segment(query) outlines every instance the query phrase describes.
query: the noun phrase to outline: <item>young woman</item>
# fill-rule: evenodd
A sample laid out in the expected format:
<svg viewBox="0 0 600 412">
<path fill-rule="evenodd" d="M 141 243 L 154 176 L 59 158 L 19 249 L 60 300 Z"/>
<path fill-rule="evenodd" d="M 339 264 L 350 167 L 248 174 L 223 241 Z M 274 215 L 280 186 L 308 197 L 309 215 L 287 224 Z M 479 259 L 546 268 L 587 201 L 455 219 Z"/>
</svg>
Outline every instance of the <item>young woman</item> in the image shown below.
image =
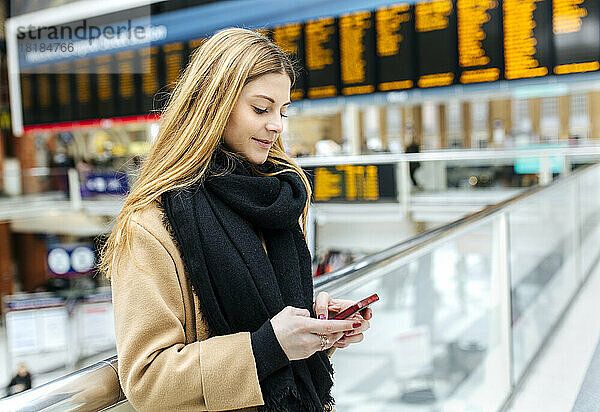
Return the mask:
<svg viewBox="0 0 600 412">
<path fill-rule="evenodd" d="M 369 328 L 370 310 L 349 320 L 326 320 L 330 313 L 349 307 L 353 302 L 334 299 L 321 292 L 314 302 L 310 258 L 303 231 L 311 191 L 303 171 L 285 154 L 280 137 L 295 72 L 285 54 L 264 36 L 245 29 L 226 29 L 215 34 L 200 47 L 177 85 L 161 119 L 160 132 L 126 201 L 103 251 L 101 267 L 112 282 L 120 382 L 131 404 L 138 410 L 177 411 L 219 410 L 316 411 L 332 410 L 332 369 L 327 352 L 361 341 L 363 332 Z"/>
</svg>

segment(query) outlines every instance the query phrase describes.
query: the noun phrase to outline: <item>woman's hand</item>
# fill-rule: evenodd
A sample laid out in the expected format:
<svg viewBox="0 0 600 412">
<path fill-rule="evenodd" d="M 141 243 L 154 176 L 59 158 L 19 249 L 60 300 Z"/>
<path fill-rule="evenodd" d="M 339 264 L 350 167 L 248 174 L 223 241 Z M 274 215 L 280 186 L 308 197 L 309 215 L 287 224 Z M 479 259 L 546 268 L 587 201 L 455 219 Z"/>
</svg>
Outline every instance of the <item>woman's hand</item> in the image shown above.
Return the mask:
<svg viewBox="0 0 600 412">
<path fill-rule="evenodd" d="M 364 339 L 363 332 L 369 329 L 370 325 L 369 321 L 372 317 L 372 309 L 368 307 L 350 316 L 347 320 L 352 320 L 356 322 L 361 322 L 360 326 L 352 331 L 346 331 L 333 345 L 333 347 L 340 348 L 344 348 L 350 344 L 360 342 Z M 331 298 L 327 292 L 320 292 L 315 300 L 314 309 L 317 318 L 324 320 L 329 318 L 351 306 L 356 303 L 350 300 L 338 299 Z"/>
<path fill-rule="evenodd" d="M 273 330 L 280 345 L 290 361 L 295 360 L 308 358 L 317 351 L 329 349 L 344 335 L 344 332 L 352 332 L 363 325 L 355 320 L 328 320 L 324 321 L 311 318 L 308 310 L 288 306 L 281 311 L 271 319 L 271 323 Z M 321 348 L 321 335 L 325 335 L 328 340 L 328 344 Z"/>
</svg>

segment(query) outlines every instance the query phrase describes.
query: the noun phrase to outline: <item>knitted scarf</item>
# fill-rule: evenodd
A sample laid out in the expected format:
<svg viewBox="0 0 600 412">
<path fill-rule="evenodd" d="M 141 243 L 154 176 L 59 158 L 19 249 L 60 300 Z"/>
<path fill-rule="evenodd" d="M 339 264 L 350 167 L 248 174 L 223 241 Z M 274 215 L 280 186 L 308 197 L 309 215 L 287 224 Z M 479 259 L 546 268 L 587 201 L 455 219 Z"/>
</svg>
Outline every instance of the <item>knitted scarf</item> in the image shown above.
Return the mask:
<svg viewBox="0 0 600 412">
<path fill-rule="evenodd" d="M 272 177 L 256 176 L 248 165 L 220 151 L 211 162 L 211 171 L 201 184 L 163 194 L 162 205 L 183 259 L 187 275 L 198 298 L 201 312 L 207 324 L 211 336 L 254 331 L 287 306 L 308 309 L 314 318 L 313 291 L 310 255 L 298 221 L 308 197 L 305 188 L 297 173 L 285 172 Z M 289 366 L 280 369 L 260 381 L 261 389 L 265 403 L 259 410 L 275 412 L 321 412 L 332 408 L 334 401 L 331 395 L 333 369 L 325 352 L 317 352 L 307 359 L 291 361 Z M 268 163 L 259 167 L 264 172 L 282 170 L 277 166 Z M 261 232 L 266 245 L 266 253 L 255 229 Z"/>
</svg>

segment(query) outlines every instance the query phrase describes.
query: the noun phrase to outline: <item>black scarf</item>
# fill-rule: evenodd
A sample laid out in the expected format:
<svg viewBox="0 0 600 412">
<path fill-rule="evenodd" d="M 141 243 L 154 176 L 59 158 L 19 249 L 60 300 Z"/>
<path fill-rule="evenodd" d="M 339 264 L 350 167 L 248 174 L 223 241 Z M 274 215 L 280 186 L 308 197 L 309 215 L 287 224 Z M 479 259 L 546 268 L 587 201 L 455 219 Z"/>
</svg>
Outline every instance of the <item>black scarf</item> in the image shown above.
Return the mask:
<svg viewBox="0 0 600 412">
<path fill-rule="evenodd" d="M 220 152 L 211 161 L 211 171 L 203 183 L 163 194 L 162 204 L 184 262 L 187 274 L 199 301 L 200 309 L 212 336 L 255 331 L 287 306 L 308 309 L 313 317 L 313 290 L 310 255 L 298 221 L 304 207 L 307 195 L 304 185 L 297 174 L 289 172 L 267 177 L 255 175 L 248 164 Z M 317 352 L 307 359 L 291 361 L 289 366 L 280 369 L 260 381 L 265 406 L 258 409 L 276 412 L 307 412 L 329 410 L 333 405 L 331 394 L 333 369 L 325 352 Z M 277 165 L 265 163 L 260 170 L 273 172 L 280 169 Z M 264 249 L 255 229 L 262 233 L 268 253 Z"/>
</svg>

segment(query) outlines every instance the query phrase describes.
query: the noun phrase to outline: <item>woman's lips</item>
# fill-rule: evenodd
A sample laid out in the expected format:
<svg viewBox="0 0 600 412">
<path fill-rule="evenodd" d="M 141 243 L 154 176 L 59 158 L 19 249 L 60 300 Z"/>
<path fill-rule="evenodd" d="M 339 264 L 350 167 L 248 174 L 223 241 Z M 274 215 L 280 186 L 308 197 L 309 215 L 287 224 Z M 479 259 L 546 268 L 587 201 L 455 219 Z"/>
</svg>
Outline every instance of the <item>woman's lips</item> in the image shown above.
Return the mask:
<svg viewBox="0 0 600 412">
<path fill-rule="evenodd" d="M 269 140 L 264 139 L 266 140 L 256 138 L 252 138 L 258 145 L 264 148 L 270 148 L 273 142 Z"/>
</svg>

